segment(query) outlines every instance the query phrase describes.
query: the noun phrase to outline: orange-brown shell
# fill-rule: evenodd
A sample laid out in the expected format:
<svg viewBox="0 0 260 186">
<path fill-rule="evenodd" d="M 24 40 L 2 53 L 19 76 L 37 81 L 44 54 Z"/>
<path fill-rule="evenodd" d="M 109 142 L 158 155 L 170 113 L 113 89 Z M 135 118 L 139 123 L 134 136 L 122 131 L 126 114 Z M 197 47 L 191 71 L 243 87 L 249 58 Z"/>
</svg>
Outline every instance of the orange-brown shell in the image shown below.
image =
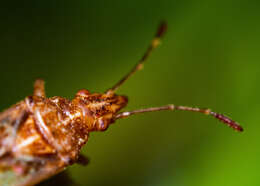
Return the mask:
<svg viewBox="0 0 260 186">
<path fill-rule="evenodd" d="M 69 101 L 60 97 L 49 98 L 51 99 L 34 96 L 28 98 L 7 110 L 0 115 L 0 170 L 4 168 L 15 168 L 16 170 L 23 169 L 30 169 L 35 170 L 41 167 L 44 167 L 50 163 L 55 165 L 55 169 L 64 167 L 67 165 L 76 161 L 79 154 L 79 151 L 83 144 L 85 144 L 88 138 L 88 128 L 82 121 L 82 114 L 80 110 Z M 17 121 L 21 121 L 18 127 Z M 20 117 L 24 117 L 22 121 Z"/>
<path fill-rule="evenodd" d="M 75 161 L 79 153 L 80 148 L 85 144 L 88 138 L 88 128 L 85 124 L 82 119 L 82 113 L 80 109 L 70 101 L 61 97 L 45 98 L 34 96 L 33 97 L 27 98 L 26 102 L 30 111 L 33 115 L 36 126 L 38 131 L 46 142 L 54 149 L 53 153 L 56 152 L 59 157 L 66 163 L 71 163 Z"/>
<path fill-rule="evenodd" d="M 31 183 L 36 183 L 43 178 L 57 173 L 62 170 L 68 165 L 77 161 L 81 147 L 88 141 L 89 132 L 94 131 L 101 131 L 106 130 L 109 125 L 115 121 L 114 117 L 117 112 L 127 104 L 127 98 L 123 96 L 100 94 L 95 93 L 91 94 L 87 91 L 81 90 L 72 101 L 59 97 L 46 98 L 39 96 L 31 96 L 22 101 L 0 114 L 0 173 L 4 174 L 6 169 L 10 169 L 18 174 L 21 179 L 19 185 Z"/>
<path fill-rule="evenodd" d="M 49 144 L 48 143 L 38 131 L 37 127 L 34 120 L 32 116 L 29 116 L 28 118 L 20 128 L 15 139 L 15 144 L 13 148 L 13 153 L 14 153 L 16 157 L 25 156 L 25 155 L 30 156 L 38 156 L 52 154 L 56 153 L 56 150 Z"/>
</svg>

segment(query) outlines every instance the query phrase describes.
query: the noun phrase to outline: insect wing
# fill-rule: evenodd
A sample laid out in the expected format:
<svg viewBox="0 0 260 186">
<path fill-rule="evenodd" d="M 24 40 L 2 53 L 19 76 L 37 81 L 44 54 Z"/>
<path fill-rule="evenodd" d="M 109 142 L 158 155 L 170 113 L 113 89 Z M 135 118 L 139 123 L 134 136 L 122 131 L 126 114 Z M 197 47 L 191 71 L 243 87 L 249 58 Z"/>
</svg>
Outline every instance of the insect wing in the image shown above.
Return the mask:
<svg viewBox="0 0 260 186">
<path fill-rule="evenodd" d="M 46 179 L 58 173 L 64 169 L 64 165 L 60 163 L 57 159 L 52 159 L 45 161 L 39 167 L 39 163 L 37 161 L 37 168 L 36 170 L 33 162 L 28 165 L 26 165 L 28 169 L 27 169 L 26 173 L 18 173 L 22 171 L 22 167 L 16 166 L 12 166 L 16 159 L 12 154 L 12 150 L 16 144 L 15 143 L 20 130 L 28 120 L 30 116 L 26 110 L 26 106 L 25 106 L 24 102 L 20 102 L 0 114 L 0 186 L 21 186 L 34 185 L 45 179 Z"/>
<path fill-rule="evenodd" d="M 22 123 L 27 119 L 28 115 L 27 111 L 26 113 L 25 104 L 23 103 L 19 103 L 10 108 L 0 114 L 0 161 L 4 155 L 5 155 L 10 151 L 14 144 L 17 131 L 21 123 Z"/>
<path fill-rule="evenodd" d="M 31 186 L 37 184 L 43 180 L 44 180 L 54 175 L 55 175 L 64 170 L 64 167 L 55 167 L 53 164 L 52 166 L 48 165 L 43 165 L 45 166 L 40 167 L 40 169 L 36 171 L 31 172 L 25 175 L 19 175 L 15 172 L 9 169 L 10 170 L 0 170 L 0 185 L 3 186 Z"/>
</svg>

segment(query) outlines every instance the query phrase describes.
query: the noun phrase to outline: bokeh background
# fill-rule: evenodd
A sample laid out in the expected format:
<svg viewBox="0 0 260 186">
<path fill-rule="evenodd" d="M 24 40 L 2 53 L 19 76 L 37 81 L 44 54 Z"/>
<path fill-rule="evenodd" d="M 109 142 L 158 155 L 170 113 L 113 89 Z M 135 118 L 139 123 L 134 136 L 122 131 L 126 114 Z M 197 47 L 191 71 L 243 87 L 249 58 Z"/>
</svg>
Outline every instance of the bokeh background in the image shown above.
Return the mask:
<svg viewBox="0 0 260 186">
<path fill-rule="evenodd" d="M 129 96 L 129 110 L 151 106 L 158 106 L 170 103 L 211 108 L 231 116 L 245 127 L 245 133 L 237 133 L 212 118 L 195 113 L 181 112 L 159 112 L 141 115 L 118 121 L 105 132 L 93 133 L 82 152 L 92 160 L 88 166 L 73 165 L 65 171 L 71 181 L 64 181 L 68 185 L 155 185 L 166 186 L 170 185 L 183 186 L 231 186 L 260 185 L 259 173 L 260 169 L 260 119 L 259 115 L 260 41 L 260 3 L 255 0 L 213 0 L 197 1 L 163 0 L 159 1 L 145 0 L 122 1 L 118 0 L 104 1 L 49 1 L 13 1 L 5 4 L 1 3 L 0 56 L 1 65 L 0 82 L 1 86 L 0 97 L 1 101 L 0 108 L 2 110 L 31 94 L 33 81 L 39 77 L 45 79 L 48 96 L 60 96 L 72 98 L 78 89 L 86 88 L 93 92 L 102 92 L 110 87 L 126 73 L 142 55 L 153 36 L 159 21 L 164 20 L 168 21 L 169 28 L 161 46 L 153 54 L 143 71 L 139 72 L 124 85 L 117 93 Z M 57 177 L 40 185 L 57 185 Z"/>
</svg>

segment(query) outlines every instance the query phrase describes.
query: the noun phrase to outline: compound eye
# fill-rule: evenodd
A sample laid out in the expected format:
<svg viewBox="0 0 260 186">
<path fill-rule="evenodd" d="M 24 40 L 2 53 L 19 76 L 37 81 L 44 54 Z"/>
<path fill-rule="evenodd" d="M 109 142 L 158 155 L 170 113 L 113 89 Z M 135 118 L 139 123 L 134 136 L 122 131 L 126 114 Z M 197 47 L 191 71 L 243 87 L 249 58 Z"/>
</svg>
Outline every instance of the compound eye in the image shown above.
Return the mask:
<svg viewBox="0 0 260 186">
<path fill-rule="evenodd" d="M 83 89 L 79 90 L 76 94 L 76 96 L 84 97 L 88 97 L 90 94 L 90 92 L 89 91 L 85 89 Z"/>
<path fill-rule="evenodd" d="M 108 123 L 102 119 L 99 119 L 98 121 L 97 130 L 100 131 L 105 131 L 108 127 Z"/>
</svg>

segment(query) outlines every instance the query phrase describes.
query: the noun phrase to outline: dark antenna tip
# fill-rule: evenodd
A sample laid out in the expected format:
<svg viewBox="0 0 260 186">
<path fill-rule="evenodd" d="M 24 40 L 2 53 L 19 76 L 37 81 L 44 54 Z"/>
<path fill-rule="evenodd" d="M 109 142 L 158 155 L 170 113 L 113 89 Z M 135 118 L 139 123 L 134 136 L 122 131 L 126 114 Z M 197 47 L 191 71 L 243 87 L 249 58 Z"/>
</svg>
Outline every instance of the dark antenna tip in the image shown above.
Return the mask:
<svg viewBox="0 0 260 186">
<path fill-rule="evenodd" d="M 167 30 L 167 26 L 168 27 L 166 22 L 165 21 L 161 21 L 161 22 L 157 31 L 156 36 L 156 37 L 160 38 L 163 37 L 163 36 Z"/>
<path fill-rule="evenodd" d="M 209 113 L 217 119 L 226 124 L 230 127 L 237 131 L 242 132 L 243 130 L 242 126 L 241 126 L 236 122 L 229 118 L 221 114 L 216 113 L 214 112 Z"/>
</svg>

